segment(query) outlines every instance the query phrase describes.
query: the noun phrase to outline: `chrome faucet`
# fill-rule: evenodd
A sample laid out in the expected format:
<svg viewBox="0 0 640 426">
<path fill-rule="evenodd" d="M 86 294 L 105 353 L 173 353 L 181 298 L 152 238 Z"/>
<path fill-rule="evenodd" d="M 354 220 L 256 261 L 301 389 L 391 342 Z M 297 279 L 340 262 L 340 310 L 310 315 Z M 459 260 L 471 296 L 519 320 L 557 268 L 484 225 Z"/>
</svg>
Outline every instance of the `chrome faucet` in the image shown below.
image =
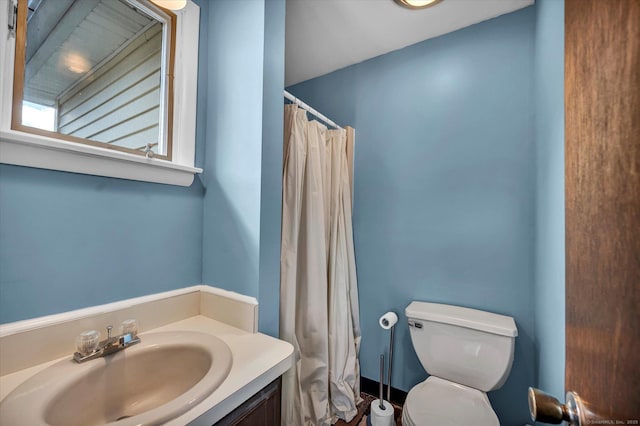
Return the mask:
<svg viewBox="0 0 640 426">
<path fill-rule="evenodd" d="M 135 331 L 131 331 L 117 336 L 112 336 L 112 327 L 110 324 L 107 328 L 107 339 L 97 342 L 99 338 L 99 333 L 95 331 L 85 332 L 80 336 L 83 336 L 82 343 L 78 339 L 78 351 L 75 352 L 73 359 L 79 363 L 85 362 L 96 358 L 103 357 L 122 350 L 141 341 L 137 334 L 137 325 Z"/>
</svg>

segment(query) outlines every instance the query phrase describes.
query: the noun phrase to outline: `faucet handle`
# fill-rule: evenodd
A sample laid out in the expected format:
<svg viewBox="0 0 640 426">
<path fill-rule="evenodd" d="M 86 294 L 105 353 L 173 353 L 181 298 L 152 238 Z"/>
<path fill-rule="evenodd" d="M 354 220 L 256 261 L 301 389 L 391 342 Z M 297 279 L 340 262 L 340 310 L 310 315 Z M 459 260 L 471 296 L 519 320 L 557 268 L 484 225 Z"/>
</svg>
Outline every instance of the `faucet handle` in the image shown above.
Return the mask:
<svg viewBox="0 0 640 426">
<path fill-rule="evenodd" d="M 135 319 L 130 319 L 123 321 L 121 325 L 121 334 L 123 335 L 127 334 L 131 334 L 132 337 L 136 337 L 138 333 L 138 321 Z"/>
<path fill-rule="evenodd" d="M 113 326 L 111 325 L 109 325 L 106 327 L 107 331 L 107 339 L 110 340 L 112 336 L 111 337 Z"/>
<path fill-rule="evenodd" d="M 90 331 L 85 331 L 79 334 L 76 339 L 76 351 L 84 355 L 91 353 L 97 349 L 100 338 L 100 333 L 95 330 L 88 330 Z"/>
</svg>

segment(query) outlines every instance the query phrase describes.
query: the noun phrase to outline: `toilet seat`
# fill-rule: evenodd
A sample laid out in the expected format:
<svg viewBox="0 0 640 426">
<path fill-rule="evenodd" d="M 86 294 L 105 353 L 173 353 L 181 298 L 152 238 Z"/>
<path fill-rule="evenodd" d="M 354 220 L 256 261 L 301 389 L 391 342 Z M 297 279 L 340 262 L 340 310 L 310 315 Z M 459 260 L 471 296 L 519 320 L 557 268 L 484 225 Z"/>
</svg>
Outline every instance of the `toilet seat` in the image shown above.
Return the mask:
<svg viewBox="0 0 640 426">
<path fill-rule="evenodd" d="M 403 408 L 402 422 L 403 426 L 459 426 L 463 425 L 486 426 L 500 426 L 499 421 L 491 406 L 486 394 L 482 391 L 441 379 L 431 375 L 428 379 L 412 388 L 408 395 Z"/>
</svg>

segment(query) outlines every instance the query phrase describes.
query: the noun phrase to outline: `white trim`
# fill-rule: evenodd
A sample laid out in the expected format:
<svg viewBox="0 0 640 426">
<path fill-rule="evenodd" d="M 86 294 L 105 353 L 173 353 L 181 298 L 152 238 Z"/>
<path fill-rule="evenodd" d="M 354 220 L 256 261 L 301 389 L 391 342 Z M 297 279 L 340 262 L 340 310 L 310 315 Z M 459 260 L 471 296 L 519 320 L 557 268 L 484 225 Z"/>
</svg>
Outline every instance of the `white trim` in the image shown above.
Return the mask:
<svg viewBox="0 0 640 426">
<path fill-rule="evenodd" d="M 204 285 L 197 286 L 200 293 L 200 314 L 226 323 L 237 328 L 253 333 L 258 333 L 259 307 L 258 300 L 254 297 L 203 284 Z M 210 298 L 203 297 L 203 293 L 214 296 Z"/>
<path fill-rule="evenodd" d="M 202 169 L 194 167 L 195 157 L 196 109 L 199 27 L 199 6 L 189 0 L 186 7 L 177 13 L 176 50 L 174 73 L 174 113 L 172 162 L 154 158 L 149 159 L 138 155 L 11 130 L 11 116 L 13 85 L 13 72 L 15 45 L 6 25 L 10 0 L 0 0 L 0 49 L 2 53 L 0 71 L 0 163 L 135 180 L 184 186 L 189 186 L 193 182 L 194 174 L 201 173 Z"/>
<path fill-rule="evenodd" d="M 197 89 L 198 79 L 198 57 L 200 9 L 193 1 L 189 0 L 183 9 L 177 12 L 176 44 L 174 72 L 173 138 L 173 162 L 193 166 L 195 157 Z M 192 143 L 176 143 L 181 138 Z M 203 171 L 199 168 L 198 174 Z"/>
<path fill-rule="evenodd" d="M 89 317 L 117 310 L 124 309 L 140 304 L 200 291 L 199 285 L 185 288 L 149 295 L 91 307 L 25 320 L 4 324 L 0 324 L 0 338 L 19 333 L 35 330 L 41 328 Z"/>
<path fill-rule="evenodd" d="M 220 296 L 243 303 L 257 306 L 258 303 L 256 298 L 202 284 L 180 289 L 133 298 L 96 306 L 30 319 L 4 324 L 0 324 L 0 338 L 20 333 L 60 324 L 128 308 L 145 303 L 152 302 L 191 293 L 202 292 Z"/>
<path fill-rule="evenodd" d="M 191 288 L 197 288 L 199 291 L 228 298 L 236 301 L 257 306 L 258 306 L 258 302 L 255 297 L 249 296 L 234 292 L 202 284 Z"/>
<path fill-rule="evenodd" d="M 148 159 L 144 157 L 87 145 L 71 143 L 49 138 L 44 141 L 22 140 L 30 138 L 25 133 L 10 131 L 0 131 L 0 163 L 102 176 L 183 186 L 189 186 L 193 181 L 195 173 L 200 173 L 202 169 L 185 166 L 158 159 Z M 5 139 L 8 135 L 12 139 Z"/>
</svg>

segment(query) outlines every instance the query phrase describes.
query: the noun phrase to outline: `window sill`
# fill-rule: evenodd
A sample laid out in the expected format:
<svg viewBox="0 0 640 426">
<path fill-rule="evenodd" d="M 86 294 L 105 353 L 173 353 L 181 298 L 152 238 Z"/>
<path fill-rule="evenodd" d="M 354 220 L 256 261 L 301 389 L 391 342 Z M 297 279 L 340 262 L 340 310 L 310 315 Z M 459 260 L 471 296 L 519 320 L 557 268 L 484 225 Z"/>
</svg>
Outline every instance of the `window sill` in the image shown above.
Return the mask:
<svg viewBox="0 0 640 426">
<path fill-rule="evenodd" d="M 77 144 L 51 138 L 31 135 L 20 132 L 10 130 L 0 132 L 0 163 L 78 173 L 126 179 L 182 186 L 190 186 L 196 173 L 201 173 L 203 169 L 159 159 L 150 158 L 93 146 Z"/>
</svg>

